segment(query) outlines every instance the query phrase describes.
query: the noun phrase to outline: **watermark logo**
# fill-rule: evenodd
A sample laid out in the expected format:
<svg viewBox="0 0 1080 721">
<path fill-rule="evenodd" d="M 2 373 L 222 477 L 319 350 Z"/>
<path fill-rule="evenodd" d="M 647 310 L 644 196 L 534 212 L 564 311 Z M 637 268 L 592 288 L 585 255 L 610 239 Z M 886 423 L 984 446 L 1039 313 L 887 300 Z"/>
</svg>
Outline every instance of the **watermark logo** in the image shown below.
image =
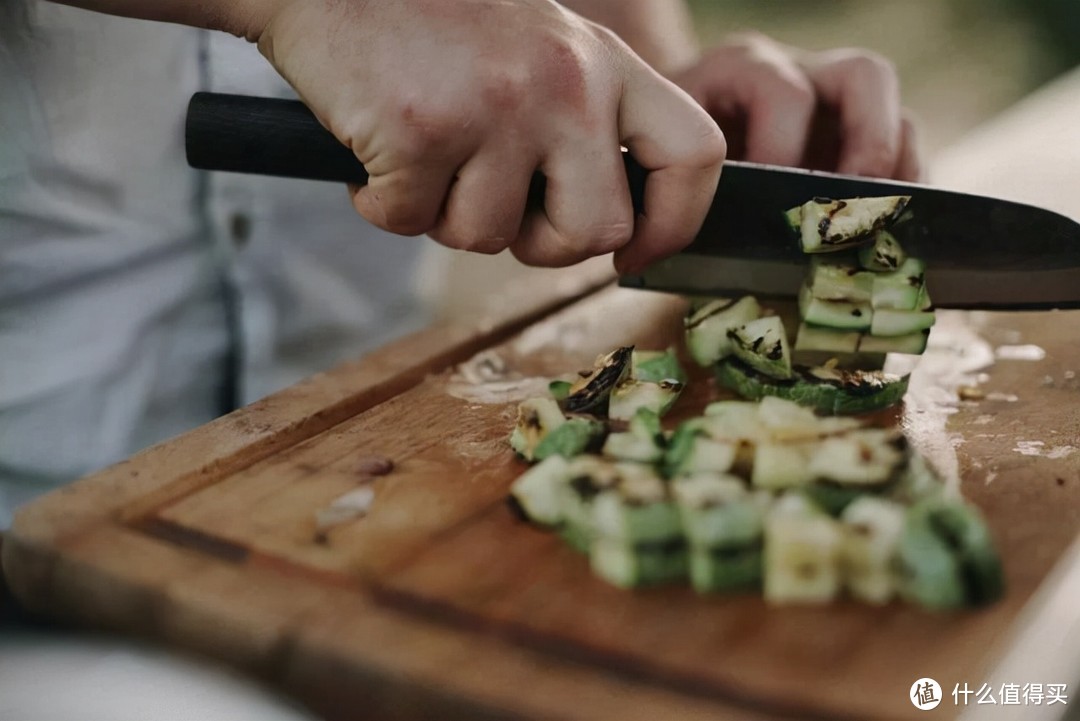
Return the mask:
<svg viewBox="0 0 1080 721">
<path fill-rule="evenodd" d="M 938 682 L 931 678 L 920 678 L 912 684 L 909 698 L 914 706 L 921 710 L 930 710 L 935 708 L 942 702 L 942 688 Z"/>
</svg>

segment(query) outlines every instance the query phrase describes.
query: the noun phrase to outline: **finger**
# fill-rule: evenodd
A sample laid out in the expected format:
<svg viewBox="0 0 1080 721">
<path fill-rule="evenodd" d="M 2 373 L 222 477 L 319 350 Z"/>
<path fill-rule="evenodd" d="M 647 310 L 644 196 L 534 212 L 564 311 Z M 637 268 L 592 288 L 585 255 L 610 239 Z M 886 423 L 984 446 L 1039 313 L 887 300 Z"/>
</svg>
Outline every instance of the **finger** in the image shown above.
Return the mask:
<svg viewBox="0 0 1080 721">
<path fill-rule="evenodd" d="M 353 205 L 358 212 L 371 223 L 387 231 L 401 235 L 412 236 L 424 234 L 436 226 L 454 174 L 454 168 L 447 166 L 438 167 L 409 166 L 381 175 L 371 175 L 367 185 L 357 188 L 352 194 Z"/>
<path fill-rule="evenodd" d="M 796 75 L 780 67 L 772 68 L 776 74 L 768 76 L 753 84 L 746 110 L 747 117 L 746 158 L 753 162 L 792 166 L 797 165 L 804 155 L 816 103 L 816 95 L 810 82 L 800 73 Z"/>
<path fill-rule="evenodd" d="M 909 114 L 905 114 L 902 119 L 901 132 L 901 144 L 900 157 L 894 177 L 899 180 L 914 182 L 920 182 L 923 178 L 923 166 L 919 149 L 915 122 Z"/>
<path fill-rule="evenodd" d="M 496 254 L 506 249 L 520 234 L 529 190 L 529 185 L 537 163 L 535 156 L 499 150 L 483 153 L 467 162 L 450 189 L 443 213 L 436 226 L 429 234 L 433 239 L 450 248 L 488 254 Z"/>
<path fill-rule="evenodd" d="M 529 213 L 519 239 L 511 248 L 516 258 L 529 265 L 550 266 L 566 266 L 594 256 L 613 252 L 627 243 L 633 233 L 634 217 L 625 169 L 616 132 L 613 126 L 611 132 L 601 141 L 591 140 L 572 144 L 562 143 L 543 164 L 542 170 L 547 180 L 543 208 Z"/>
<path fill-rule="evenodd" d="M 898 164 L 901 146 L 901 115 L 899 81 L 890 63 L 876 54 L 843 50 L 809 56 L 804 66 L 822 101 L 835 107 L 840 116 L 842 139 L 837 171 L 842 173 L 886 177 L 891 177 Z"/>
<path fill-rule="evenodd" d="M 797 165 L 803 156 L 816 104 L 816 93 L 812 84 L 790 54 L 768 38 L 749 36 L 733 44 L 716 49 L 680 78 L 679 83 L 701 102 L 720 125 L 728 142 L 728 156 L 777 165 Z"/>
<path fill-rule="evenodd" d="M 616 253 L 615 262 L 620 273 L 635 272 L 654 261 L 678 251 L 690 243 L 700 228 L 714 196 L 726 150 L 725 137 L 705 111 L 677 88 L 649 70 L 628 78 L 620 106 L 620 127 L 624 143 L 638 162 L 651 173 L 647 176 L 644 197 L 644 212 L 637 217 L 630 242 Z"/>
</svg>

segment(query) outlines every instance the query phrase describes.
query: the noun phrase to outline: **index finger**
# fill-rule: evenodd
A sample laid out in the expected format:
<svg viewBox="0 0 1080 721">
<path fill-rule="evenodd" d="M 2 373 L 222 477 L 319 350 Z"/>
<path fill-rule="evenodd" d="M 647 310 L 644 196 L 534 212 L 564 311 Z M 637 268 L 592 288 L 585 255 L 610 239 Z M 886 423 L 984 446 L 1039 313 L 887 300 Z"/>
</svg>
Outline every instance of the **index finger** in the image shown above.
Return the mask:
<svg viewBox="0 0 1080 721">
<path fill-rule="evenodd" d="M 639 164 L 649 171 L 645 182 L 644 211 L 637 216 L 631 240 L 615 253 L 615 264 L 620 273 L 636 272 L 650 263 L 676 252 L 690 243 L 699 230 L 714 197 L 726 151 L 724 136 L 710 116 L 685 93 L 650 69 L 645 68 L 628 79 L 620 104 L 619 128 L 622 141 Z"/>
</svg>

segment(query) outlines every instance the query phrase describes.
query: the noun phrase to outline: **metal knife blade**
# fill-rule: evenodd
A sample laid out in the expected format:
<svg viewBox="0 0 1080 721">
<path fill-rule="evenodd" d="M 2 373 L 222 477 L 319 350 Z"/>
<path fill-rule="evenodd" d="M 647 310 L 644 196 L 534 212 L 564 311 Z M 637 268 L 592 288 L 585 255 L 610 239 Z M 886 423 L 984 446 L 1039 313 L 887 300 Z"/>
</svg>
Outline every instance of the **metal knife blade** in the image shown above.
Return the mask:
<svg viewBox="0 0 1080 721">
<path fill-rule="evenodd" d="M 1054 212 L 1019 203 L 944 190 L 928 186 L 730 161 L 725 165 L 714 203 L 695 242 L 683 252 L 653 265 L 639 274 L 620 277 L 622 286 L 691 294 L 730 296 L 751 294 L 763 297 L 790 298 L 796 295 L 812 256 L 802 253 L 797 239 L 784 220 L 782 212 L 816 197 L 843 198 L 910 194 L 910 218 L 890 229 L 910 255 L 927 261 L 926 283 L 936 307 L 1025 310 L 1055 308 L 1080 308 L 1080 223 Z"/>
</svg>

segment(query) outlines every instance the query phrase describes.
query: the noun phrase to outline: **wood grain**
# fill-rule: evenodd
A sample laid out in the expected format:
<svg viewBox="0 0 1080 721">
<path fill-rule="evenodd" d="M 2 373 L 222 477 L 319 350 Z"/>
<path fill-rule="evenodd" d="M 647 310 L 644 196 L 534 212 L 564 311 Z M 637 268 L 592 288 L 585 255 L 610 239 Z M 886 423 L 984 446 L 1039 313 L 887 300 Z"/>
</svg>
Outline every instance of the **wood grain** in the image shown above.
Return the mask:
<svg viewBox="0 0 1080 721">
<path fill-rule="evenodd" d="M 660 349 L 676 339 L 683 303 L 671 297 L 608 288 L 485 350 L 503 369 L 489 384 L 460 384 L 460 368 L 434 374 L 394 397 L 276 453 L 177 496 L 158 493 L 152 510 L 141 498 L 116 523 L 95 525 L 63 538 L 47 577 L 21 588 L 42 565 L 15 551 L 17 593 L 63 617 L 92 615 L 93 622 L 183 643 L 299 688 L 335 686 L 296 655 L 301 646 L 345 688 L 360 678 L 367 689 L 394 675 L 397 663 L 442 673 L 445 689 L 430 701 L 468 715 L 537 717 L 522 697 L 492 699 L 472 666 L 490 659 L 460 658 L 432 638 L 447 635 L 481 641 L 509 656 L 593 670 L 620 683 L 711 710 L 821 718 L 902 719 L 918 717 L 905 696 L 912 680 L 928 674 L 946 685 L 987 675 L 999 643 L 1023 605 L 1080 530 L 1080 484 L 1075 459 L 1024 456 L 1013 451 L 1012 429 L 1075 432 L 1071 407 L 1057 401 L 1065 390 L 1042 384 L 1043 375 L 1065 376 L 1069 358 L 1055 314 L 977 317 L 981 335 L 1038 345 L 1051 351 L 1041 362 L 997 362 L 984 386 L 990 394 L 1008 389 L 1020 399 L 956 406 L 948 431 L 965 439 L 956 451 L 968 494 L 984 509 L 1003 549 L 1010 592 L 1005 601 L 983 612 L 939 616 L 899 606 L 876 610 L 846 603 L 827 609 L 769 609 L 754 595 L 704 598 L 678 587 L 636 592 L 617 591 L 591 576 L 585 560 L 548 535 L 515 520 L 502 502 L 508 485 L 524 467 L 504 445 L 517 400 L 505 394 L 509 378 L 527 393 L 530 379 L 588 365 L 595 354 L 622 342 Z M 369 515 L 315 538 L 314 514 L 338 496 L 365 483 L 376 489 Z M 390 658 L 391 638 L 366 626 L 350 654 L 326 638 L 345 633 L 353 618 L 392 618 L 420 639 L 412 651 Z M 395 459 L 394 472 L 372 480 L 357 470 L 372 453 Z M 721 395 L 699 376 L 697 393 L 682 401 L 682 415 Z M 547 674 L 522 671 L 515 683 L 540 688 Z M 398 709 L 399 696 L 388 694 L 387 714 L 422 714 L 422 707 Z M 984 472 L 992 467 L 997 475 L 988 486 Z M 548 710 L 577 713 L 566 704 Z"/>
<path fill-rule="evenodd" d="M 918 447 L 958 472 L 964 493 L 983 510 L 1003 553 L 1008 590 L 1005 600 L 983 611 L 941 615 L 898 606 L 872 609 L 845 602 L 826 609 L 769 609 L 756 596 L 700 597 L 679 586 L 625 593 L 592 578 L 585 561 L 550 536 L 515 520 L 501 502 L 509 484 L 524 469 L 504 445 L 517 401 L 551 376 L 588 366 L 596 354 L 625 343 L 658 349 L 678 340 L 682 301 L 671 297 L 609 288 L 589 294 L 608 277 L 606 270 L 575 276 L 565 286 L 515 290 L 489 319 L 432 329 L 316 378 L 98 474 L 26 508 L 2 546 L 4 569 L 13 594 L 34 610 L 97 627 L 144 635 L 220 658 L 272 680 L 330 718 L 593 719 L 921 719 L 906 697 L 914 679 L 931 675 L 948 690 L 957 682 L 978 686 L 1014 649 L 1033 594 L 1054 596 L 1051 583 L 1076 588 L 1052 569 L 1080 567 L 1066 556 L 1080 529 L 1080 313 L 944 314 L 931 341 L 960 353 L 1030 344 L 1046 352 L 1038 360 L 998 360 L 971 376 L 986 395 L 979 401 L 960 401 L 945 381 L 929 381 L 898 419 Z M 317 534 L 315 515 L 343 494 L 367 484 L 375 500 L 366 516 Z M 700 374 L 675 416 L 695 412 L 720 393 Z M 394 459 L 394 472 L 373 479 L 359 468 L 373 453 Z M 1063 667 L 1077 652 L 1042 648 Z M 960 709 L 942 704 L 937 718 L 954 718 Z M 1013 683 L 1074 680 L 1011 677 Z"/>
</svg>

